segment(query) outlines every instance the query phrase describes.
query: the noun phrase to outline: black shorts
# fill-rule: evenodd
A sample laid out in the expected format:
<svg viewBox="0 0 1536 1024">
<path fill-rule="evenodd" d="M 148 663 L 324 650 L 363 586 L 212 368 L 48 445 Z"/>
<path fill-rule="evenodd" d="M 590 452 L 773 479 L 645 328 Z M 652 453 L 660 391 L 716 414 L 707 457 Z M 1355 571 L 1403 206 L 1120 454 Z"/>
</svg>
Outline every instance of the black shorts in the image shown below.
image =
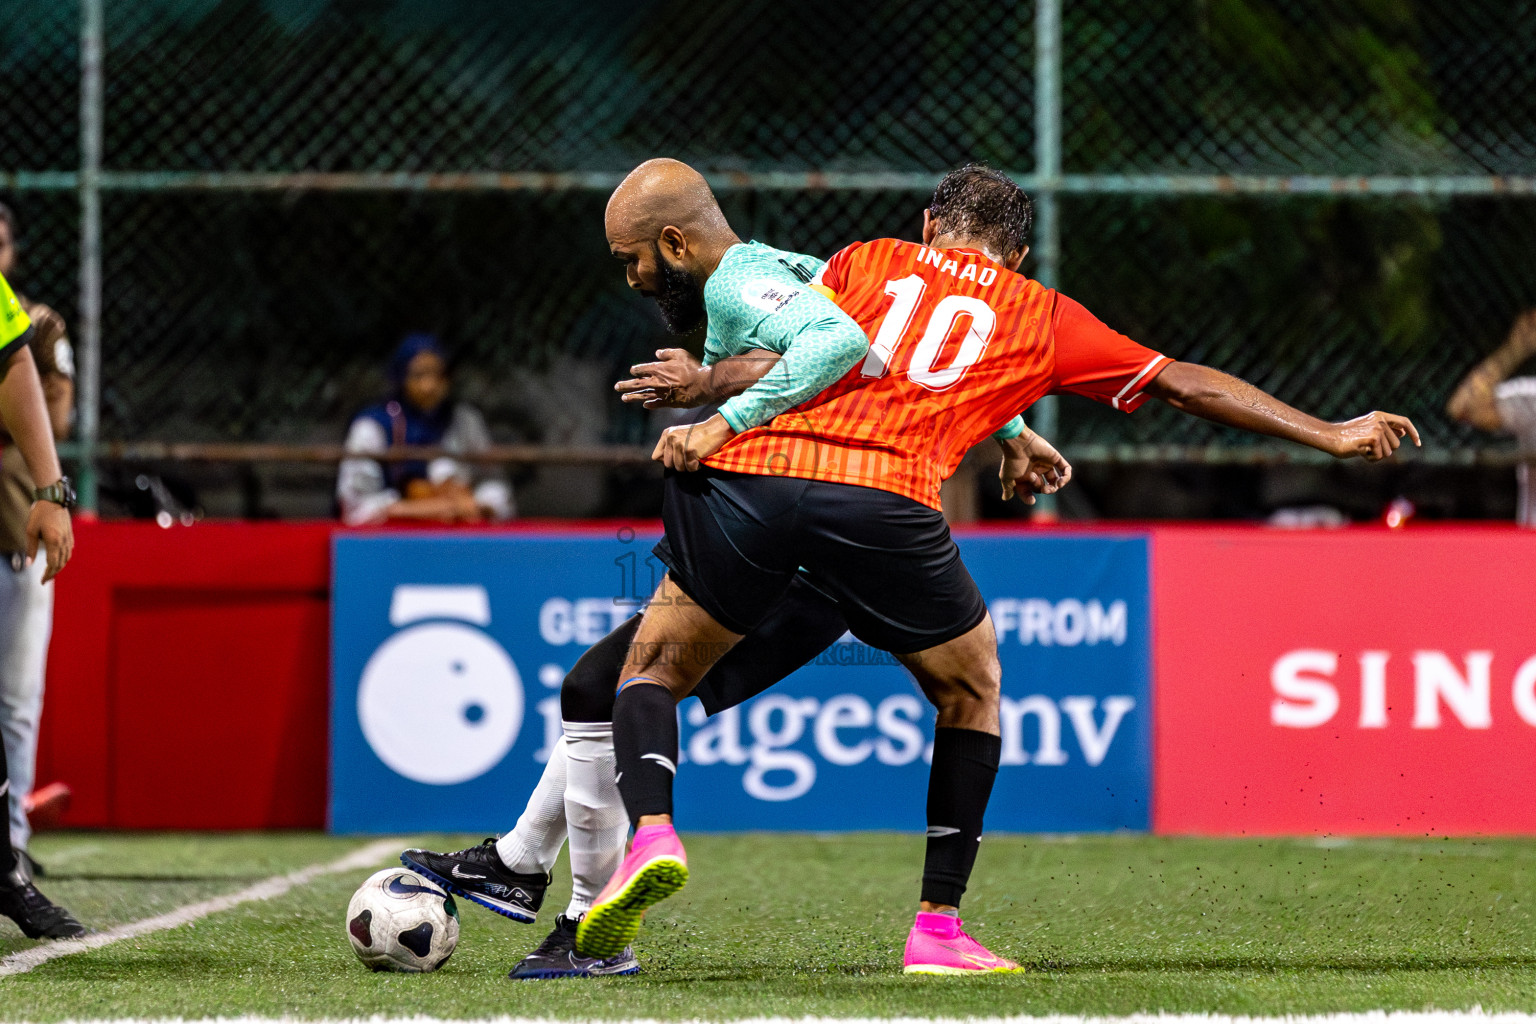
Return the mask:
<svg viewBox="0 0 1536 1024">
<path fill-rule="evenodd" d="M 987 609 L 978 588 L 962 562 L 941 512 L 900 495 L 872 488 L 830 482 L 724 472 L 706 467 L 696 472 L 671 474 L 665 494 L 663 517 L 666 534 L 654 549 L 678 586 L 729 631 L 750 634 L 787 589 L 802 566 L 814 586 L 836 601 L 855 637 L 868 644 L 900 655 L 928 649 L 963 635 L 982 621 Z"/>
<path fill-rule="evenodd" d="M 847 630 L 847 624 L 836 602 L 809 584 L 803 574 L 794 579 L 780 600 L 774 603 L 752 632 L 748 634 L 710 668 L 692 694 L 700 700 L 709 716 L 746 702 L 810 662 L 836 642 Z"/>
<path fill-rule="evenodd" d="M 746 702 L 807 664 L 840 639 L 848 627 L 836 603 L 809 584 L 803 575 L 797 577 L 751 633 L 747 634 L 710 668 L 693 692 L 710 716 Z M 588 649 L 565 676 L 560 695 L 562 718 L 572 722 L 606 723 L 612 720 L 616 684 L 622 675 L 629 650 L 642 619 L 636 614 Z"/>
</svg>

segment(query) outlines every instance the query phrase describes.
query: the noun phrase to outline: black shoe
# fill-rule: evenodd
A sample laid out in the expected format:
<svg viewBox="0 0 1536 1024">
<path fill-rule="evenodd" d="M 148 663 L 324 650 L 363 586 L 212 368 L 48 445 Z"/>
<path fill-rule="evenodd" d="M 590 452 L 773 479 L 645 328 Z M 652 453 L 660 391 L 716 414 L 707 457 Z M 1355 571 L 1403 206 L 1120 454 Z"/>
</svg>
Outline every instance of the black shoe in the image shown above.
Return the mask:
<svg viewBox="0 0 1536 1024">
<path fill-rule="evenodd" d="M 441 854 L 419 849 L 405 850 L 400 859 L 404 866 L 436 882 L 453 893 L 521 923 L 534 923 L 550 880 L 548 874 L 522 874 L 509 871 L 495 848 L 496 839 L 486 839 L 482 844 L 456 852 Z"/>
<path fill-rule="evenodd" d="M 640 966 L 632 947 L 626 947 L 619 955 L 605 959 L 585 957 L 575 952 L 575 937 L 579 920 L 562 915 L 557 916 L 556 927 L 536 950 L 523 959 L 508 975 L 511 980 L 551 979 L 633 974 L 639 972 Z"/>
<path fill-rule="evenodd" d="M 83 936 L 88 932 L 67 910 L 51 902 L 28 881 L 21 878 L 19 872 L 14 872 L 0 881 L 0 913 L 12 919 L 27 937 L 33 939 L 62 939 Z"/>
</svg>

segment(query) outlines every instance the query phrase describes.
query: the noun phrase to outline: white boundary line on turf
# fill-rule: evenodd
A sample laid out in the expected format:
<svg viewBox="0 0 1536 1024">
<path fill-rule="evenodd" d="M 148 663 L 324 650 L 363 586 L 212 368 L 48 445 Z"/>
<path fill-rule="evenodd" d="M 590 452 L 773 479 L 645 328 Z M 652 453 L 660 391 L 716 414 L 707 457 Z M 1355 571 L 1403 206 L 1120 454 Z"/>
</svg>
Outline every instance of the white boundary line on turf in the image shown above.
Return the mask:
<svg viewBox="0 0 1536 1024">
<path fill-rule="evenodd" d="M 1488 1012 L 1476 1007 L 1466 1011 L 1382 1011 L 1290 1016 L 1238 1016 L 1215 1014 L 1136 1014 L 1125 1016 L 1035 1016 L 948 1018 L 773 1017 L 739 1018 L 728 1024 L 1533 1024 L 1536 1014 L 1509 1012 Z M 65 1020 L 62 1024 L 170 1024 L 173 1020 L 178 1024 L 705 1024 L 698 1019 L 664 1023 L 648 1019 L 594 1019 L 559 1021 L 549 1018 L 517 1018 L 505 1016 L 467 1020 L 447 1020 L 425 1016 L 393 1017 L 377 1015 L 369 1018 L 334 1018 L 308 1021 L 289 1017 L 261 1017 L 249 1016 L 206 1018 L 200 1020 L 128 1018 L 84 1021 Z M 945 984 L 927 977 L 915 984 Z"/>
<path fill-rule="evenodd" d="M 25 973 L 51 960 L 100 948 L 127 939 L 182 926 L 199 919 L 250 902 L 271 899 L 280 896 L 321 876 L 375 866 L 388 852 L 402 850 L 400 839 L 385 839 L 368 844 L 333 862 L 312 865 L 284 875 L 273 876 L 239 891 L 181 907 L 161 915 L 132 922 L 76 939 L 59 940 L 20 951 L 0 959 L 0 978 Z"/>
</svg>

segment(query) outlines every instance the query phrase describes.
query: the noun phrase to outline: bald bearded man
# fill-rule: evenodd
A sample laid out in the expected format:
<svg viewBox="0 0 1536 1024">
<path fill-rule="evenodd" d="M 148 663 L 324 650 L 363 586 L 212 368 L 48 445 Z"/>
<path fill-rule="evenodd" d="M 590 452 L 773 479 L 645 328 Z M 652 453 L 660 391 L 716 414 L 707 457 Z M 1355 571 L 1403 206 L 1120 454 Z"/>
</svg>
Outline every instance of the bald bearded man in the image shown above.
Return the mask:
<svg viewBox="0 0 1536 1024">
<path fill-rule="evenodd" d="M 706 322 L 705 361 L 712 363 L 750 347 L 783 356 L 746 394 L 727 399 L 716 415 L 697 427 L 705 436 L 742 431 L 759 424 L 813 396 L 837 380 L 868 351 L 869 342 L 861 328 L 829 299 L 807 285 L 822 262 L 755 242 L 743 242 L 731 228 L 702 175 L 679 161 L 658 158 L 639 165 L 611 196 L 605 218 L 611 253 L 625 264 L 629 285 L 656 302 L 671 331 L 685 334 Z"/>
</svg>

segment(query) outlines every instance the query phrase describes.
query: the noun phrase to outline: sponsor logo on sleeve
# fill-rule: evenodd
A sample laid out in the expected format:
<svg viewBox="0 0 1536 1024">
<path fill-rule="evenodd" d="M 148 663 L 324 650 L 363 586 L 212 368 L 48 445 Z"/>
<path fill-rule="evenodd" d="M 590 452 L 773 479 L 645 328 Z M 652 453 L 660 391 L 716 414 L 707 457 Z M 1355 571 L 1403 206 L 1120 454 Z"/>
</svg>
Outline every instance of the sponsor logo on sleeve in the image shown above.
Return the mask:
<svg viewBox="0 0 1536 1024">
<path fill-rule="evenodd" d="M 769 314 L 777 313 L 802 293 L 800 289 L 777 282 L 758 280 L 742 285 L 741 297 L 748 304 Z"/>
</svg>

